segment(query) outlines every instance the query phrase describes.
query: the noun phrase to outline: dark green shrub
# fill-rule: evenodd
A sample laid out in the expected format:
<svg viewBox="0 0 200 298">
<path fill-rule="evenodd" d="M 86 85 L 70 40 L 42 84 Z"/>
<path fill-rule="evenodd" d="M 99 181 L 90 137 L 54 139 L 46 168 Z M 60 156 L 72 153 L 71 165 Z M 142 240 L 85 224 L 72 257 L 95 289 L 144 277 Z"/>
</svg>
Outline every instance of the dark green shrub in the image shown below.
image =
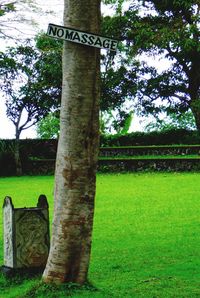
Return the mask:
<svg viewBox="0 0 200 298">
<path fill-rule="evenodd" d="M 11 176 L 16 174 L 15 162 L 14 153 L 15 148 L 15 144 L 13 140 L 0 140 L 0 176 Z"/>
<path fill-rule="evenodd" d="M 188 145 L 193 144 L 199 144 L 200 142 L 200 137 L 197 131 L 191 131 L 183 129 L 179 129 L 175 130 L 171 130 L 158 132 L 158 131 L 151 132 L 147 133 L 143 132 L 135 132 L 124 135 L 102 135 L 100 139 L 100 143 L 102 147 L 111 146 L 109 147 L 116 146 L 134 146 L 141 145 L 139 146 L 154 145 L 168 145 L 175 144 L 179 145 L 184 144 Z"/>
</svg>

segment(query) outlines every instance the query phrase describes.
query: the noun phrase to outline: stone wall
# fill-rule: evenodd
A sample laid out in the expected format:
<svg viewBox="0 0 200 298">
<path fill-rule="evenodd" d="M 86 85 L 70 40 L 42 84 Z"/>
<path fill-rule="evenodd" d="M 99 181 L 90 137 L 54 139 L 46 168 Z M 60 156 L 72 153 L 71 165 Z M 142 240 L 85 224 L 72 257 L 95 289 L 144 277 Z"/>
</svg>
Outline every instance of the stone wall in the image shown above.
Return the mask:
<svg viewBox="0 0 200 298">
<path fill-rule="evenodd" d="M 110 158 L 106 159 L 100 159 L 98 163 L 98 172 L 120 172 L 125 171 L 129 172 L 146 171 L 177 171 L 175 172 L 182 171 L 200 171 L 200 158 L 175 158 L 169 159 L 171 158 L 147 159 L 137 159 L 119 158 L 117 159 Z M 52 160 L 45 160 L 31 161 L 28 168 L 25 173 L 26 174 L 39 175 L 54 174 L 55 164 L 55 160 L 51 159 Z"/>
<path fill-rule="evenodd" d="M 167 158 L 169 159 L 110 159 L 100 160 L 98 166 L 98 170 L 101 172 L 127 172 L 150 171 L 167 171 L 171 172 L 190 171 L 200 171 L 200 159 L 191 159 L 193 158 L 188 159 L 182 158 L 171 159 Z"/>
<path fill-rule="evenodd" d="M 100 171 L 120 171 L 125 170 L 129 171 L 150 170 L 161 171 L 159 170 L 176 171 L 189 171 L 193 170 L 195 171 L 199 170 L 200 154 L 200 145 L 166 145 L 164 146 L 143 146 L 121 147 L 101 147 L 99 154 L 100 159 L 98 169 Z M 22 164 L 22 171 L 24 175 L 50 175 L 54 174 L 57 143 L 57 140 L 34 140 L 30 143 L 23 140 L 20 146 L 20 156 Z M 15 163 L 12 150 L 8 152 L 6 151 L 2 154 L 0 154 L 0 176 L 13 176 L 16 174 Z M 161 160 L 160 156 L 167 156 Z M 150 160 L 149 156 L 156 157 Z M 170 160 L 170 155 L 173 156 Z M 195 158 L 191 159 L 192 155 Z M 178 159 L 175 159 L 176 155 Z M 119 158 L 116 161 L 115 158 Z"/>
<path fill-rule="evenodd" d="M 123 147 L 104 147 L 100 148 L 100 153 L 99 155 L 103 157 L 126 156 L 133 156 L 154 155 L 199 155 L 200 153 L 200 146 L 198 145 L 183 146 L 178 146 L 172 145 L 174 146 L 143 146 Z"/>
</svg>

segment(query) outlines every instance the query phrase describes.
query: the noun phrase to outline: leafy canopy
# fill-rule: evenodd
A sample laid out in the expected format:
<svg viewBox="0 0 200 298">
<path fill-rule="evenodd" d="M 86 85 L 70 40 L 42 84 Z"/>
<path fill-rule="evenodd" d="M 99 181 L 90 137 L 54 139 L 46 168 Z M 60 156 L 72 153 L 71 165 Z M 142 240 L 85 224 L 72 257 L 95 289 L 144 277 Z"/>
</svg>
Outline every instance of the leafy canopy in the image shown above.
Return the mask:
<svg viewBox="0 0 200 298">
<path fill-rule="evenodd" d="M 170 67 L 165 67 L 163 71 L 159 71 L 156 67 L 150 66 L 148 62 L 143 64 L 138 71 L 138 92 L 137 96 L 139 100 L 140 110 L 144 112 L 150 112 L 156 114 L 162 111 L 169 113 L 180 112 L 182 113 L 188 110 L 192 110 L 198 129 L 200 130 L 200 48 L 199 40 L 200 38 L 200 1 L 174 0 L 157 0 L 130 1 L 129 9 L 110 18 L 111 27 L 115 28 L 124 44 L 124 48 L 126 53 L 130 59 L 136 55 L 146 55 L 150 61 L 154 58 L 164 58 L 167 60 L 160 60 L 160 64 L 165 63 L 164 61 L 170 61 Z"/>
<path fill-rule="evenodd" d="M 53 87 L 51 91 L 44 83 L 41 78 L 40 63 L 39 63 L 41 56 L 40 52 L 35 49 L 31 44 L 27 43 L 26 45 L 9 48 L 6 52 L 0 52 L 0 63 L 1 89 L 6 100 L 7 113 L 7 117 L 12 121 L 15 126 L 17 139 L 19 138 L 22 131 L 34 125 L 41 119 L 48 114 L 50 110 L 58 106 L 56 92 Z"/>
</svg>

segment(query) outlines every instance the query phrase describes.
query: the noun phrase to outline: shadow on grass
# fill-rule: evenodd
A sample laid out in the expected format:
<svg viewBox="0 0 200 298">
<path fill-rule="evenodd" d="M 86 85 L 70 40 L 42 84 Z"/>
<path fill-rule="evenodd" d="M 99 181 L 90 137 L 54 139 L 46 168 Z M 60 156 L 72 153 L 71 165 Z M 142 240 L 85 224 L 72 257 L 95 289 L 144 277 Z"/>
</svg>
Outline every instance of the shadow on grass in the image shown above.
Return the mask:
<svg viewBox="0 0 200 298">
<path fill-rule="evenodd" d="M 34 272 L 16 272 L 18 271 L 9 272 L 5 273 L 2 269 L 0 272 L 0 287 L 1 289 L 18 285 L 22 284 L 28 280 L 33 279 L 40 280 L 42 276 L 42 273 Z"/>
<path fill-rule="evenodd" d="M 89 294 L 86 296 L 93 296 L 92 293 L 100 291 L 89 282 L 83 285 L 72 283 L 68 283 L 59 285 L 53 284 L 46 284 L 42 282 L 42 272 L 32 271 L 16 270 L 6 271 L 2 265 L 0 273 L 0 289 L 2 290 L 22 285 L 31 280 L 36 283 L 29 288 L 23 293 L 17 297 L 24 298 L 35 298 L 42 297 L 55 298 L 75 295 L 83 292 Z"/>
<path fill-rule="evenodd" d="M 57 284 L 45 284 L 42 280 L 42 273 L 35 272 L 13 271 L 6 274 L 1 269 L 0 274 L 0 286 L 1 292 L 9 288 L 11 289 L 23 285 L 27 284 L 27 289 L 23 292 L 16 298 L 41 298 L 46 297 L 51 298 L 70 297 L 75 296 L 92 297 L 96 296 L 101 297 L 106 297 L 101 290 L 97 288 L 89 282 L 85 283 L 84 285 L 80 285 L 75 283 L 68 283 L 56 285 Z M 29 285 L 28 284 L 29 281 L 33 281 L 33 284 Z M 110 297 L 107 292 L 107 297 Z"/>
<path fill-rule="evenodd" d="M 48 296 L 48 298 L 69 297 L 78 294 L 82 292 L 88 293 L 87 297 L 91 295 L 92 297 L 94 292 L 98 292 L 99 290 L 91 284 L 89 283 L 83 285 L 79 285 L 74 283 L 70 283 L 58 285 L 52 284 L 46 284 L 41 281 L 36 285 L 34 286 L 29 290 L 27 291 L 25 295 L 21 296 L 21 298 L 35 298 Z"/>
</svg>

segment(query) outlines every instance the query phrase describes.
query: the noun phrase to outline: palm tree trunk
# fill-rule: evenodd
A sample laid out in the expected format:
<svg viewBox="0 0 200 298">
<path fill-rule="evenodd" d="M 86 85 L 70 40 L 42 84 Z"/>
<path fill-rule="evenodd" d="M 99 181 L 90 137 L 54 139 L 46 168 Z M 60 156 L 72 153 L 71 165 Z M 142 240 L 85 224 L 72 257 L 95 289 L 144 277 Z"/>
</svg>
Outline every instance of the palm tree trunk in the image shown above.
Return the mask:
<svg viewBox="0 0 200 298">
<path fill-rule="evenodd" d="M 93 221 L 94 209 L 94 202 L 96 183 L 96 170 L 99 142 L 99 71 L 100 59 L 99 50 L 70 42 L 65 42 L 63 56 L 63 80 L 62 97 L 60 121 L 60 135 L 57 154 L 55 180 L 55 198 L 53 228 L 50 252 L 46 268 L 43 275 L 44 282 L 54 282 L 58 283 L 67 282 L 73 282 L 81 284 L 86 283 L 90 256 Z M 64 22 L 65 26 L 96 33 L 99 33 L 100 11 L 100 0 L 84 0 L 79 1 L 65 0 L 65 5 Z"/>
</svg>

